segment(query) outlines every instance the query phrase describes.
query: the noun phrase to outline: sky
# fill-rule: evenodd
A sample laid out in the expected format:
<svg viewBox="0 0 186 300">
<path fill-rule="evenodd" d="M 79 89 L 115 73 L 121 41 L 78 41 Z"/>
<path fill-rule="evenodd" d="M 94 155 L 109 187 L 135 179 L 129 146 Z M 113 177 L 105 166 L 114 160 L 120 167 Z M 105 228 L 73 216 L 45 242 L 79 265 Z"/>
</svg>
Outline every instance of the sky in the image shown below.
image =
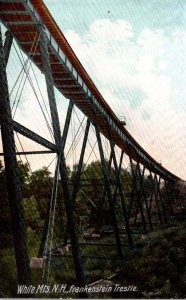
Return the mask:
<svg viewBox="0 0 186 300">
<path fill-rule="evenodd" d="M 185 116 L 186 110 L 186 0 L 150 0 L 66 0 L 43 0 L 82 64 L 97 87 L 118 118 L 125 115 L 127 124 L 126 128 L 144 149 L 167 169 L 186 180 L 186 120 Z M 28 82 L 26 82 L 22 93 L 21 102 L 16 111 L 15 119 L 24 125 L 42 135 L 44 121 L 37 100 Z M 16 56 L 15 49 L 12 49 L 7 71 L 10 92 L 21 67 Z M 61 126 L 64 123 L 68 102 L 56 92 L 56 96 L 60 113 Z M 46 87 L 43 76 L 33 67 L 37 76 L 43 97 L 47 98 Z M 40 166 L 47 163 L 41 156 L 41 159 L 36 158 L 35 165 Z M 11 96 L 11 103 L 13 104 L 17 92 L 15 89 Z M 29 148 L 32 143 L 27 141 L 23 143 Z M 44 137 L 51 139 L 46 129 Z M 30 75 L 34 81 L 34 74 Z"/>
<path fill-rule="evenodd" d="M 127 128 L 137 141 L 157 160 L 172 172 L 186 180 L 186 120 L 185 116 L 186 110 L 186 0 L 160 0 L 117 0 L 113 1 L 109 0 L 44 0 L 55 20 L 83 65 L 105 99 L 118 117 L 125 116 L 127 121 Z"/>
</svg>

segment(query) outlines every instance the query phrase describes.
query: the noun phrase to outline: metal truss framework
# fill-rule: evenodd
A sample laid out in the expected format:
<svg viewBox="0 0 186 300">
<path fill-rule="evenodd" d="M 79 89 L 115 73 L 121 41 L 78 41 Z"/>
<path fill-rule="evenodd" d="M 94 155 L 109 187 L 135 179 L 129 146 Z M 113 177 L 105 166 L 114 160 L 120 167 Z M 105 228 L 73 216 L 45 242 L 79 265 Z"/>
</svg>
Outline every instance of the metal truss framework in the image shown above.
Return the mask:
<svg viewBox="0 0 186 300">
<path fill-rule="evenodd" d="M 12 218 L 12 225 L 14 237 L 15 254 L 17 267 L 18 282 L 22 284 L 31 284 L 31 279 L 28 254 L 25 242 L 23 218 L 20 202 L 22 198 L 16 164 L 16 154 L 22 155 L 26 152 L 16 152 L 14 136 L 14 131 L 45 147 L 48 150 L 38 151 L 27 151 L 26 154 L 41 154 L 56 153 L 58 158 L 57 168 L 59 168 L 66 212 L 67 219 L 65 243 L 66 243 L 69 235 L 71 243 L 73 259 L 78 287 L 86 285 L 86 278 L 80 252 L 76 229 L 76 225 L 73 218 L 75 202 L 79 189 L 84 157 L 90 126 L 91 124 L 95 129 L 103 175 L 104 189 L 101 206 L 107 199 L 112 215 L 112 221 L 118 257 L 123 259 L 123 251 L 120 230 L 116 214 L 115 203 L 119 196 L 121 206 L 122 218 L 129 245 L 132 250 L 134 245 L 132 236 L 131 221 L 131 217 L 135 216 L 134 223 L 140 217 L 143 227 L 144 234 L 153 229 L 152 210 L 153 202 L 156 206 L 160 225 L 168 222 L 173 209 L 174 201 L 174 196 L 172 192 L 175 177 L 171 177 L 170 173 L 150 162 L 149 158 L 145 158 L 145 154 L 137 157 L 134 164 L 134 147 L 127 136 L 128 142 L 126 152 L 122 149 L 119 163 L 117 162 L 115 149 L 116 143 L 115 133 L 110 128 L 113 121 L 109 120 L 103 108 L 98 102 L 87 87 L 83 90 L 75 91 L 73 89 L 82 84 L 77 74 L 76 84 L 66 85 L 64 84 L 60 85 L 56 82 L 65 82 L 72 81 L 72 78 L 65 75 L 61 78 L 61 73 L 57 74 L 57 69 L 54 73 L 54 67 L 50 57 L 51 53 L 62 57 L 63 55 L 59 48 L 55 50 L 54 41 L 52 45 L 52 35 L 45 29 L 38 25 L 40 36 L 39 44 L 40 50 L 39 54 L 43 60 L 37 62 L 37 66 L 42 65 L 42 70 L 45 76 L 47 89 L 55 143 L 50 142 L 12 119 L 8 89 L 8 84 L 6 74 L 6 67 L 10 53 L 13 36 L 10 31 L 7 31 L 5 42 L 3 46 L 1 32 L 0 36 L 0 116 L 3 151 L 0 155 L 4 155 L 7 187 Z M 86 113 L 87 117 L 87 121 L 79 161 L 73 183 L 72 193 L 70 191 L 64 152 L 70 122 L 74 105 L 81 106 L 74 96 L 80 94 L 90 105 L 91 113 Z M 54 86 L 63 89 L 63 94 L 68 95 L 69 103 L 63 134 L 61 132 L 58 113 L 54 91 Z M 121 181 L 121 172 L 124 153 L 128 155 L 130 162 L 132 181 L 132 189 L 130 203 L 126 203 L 124 188 Z M 110 158 L 108 163 L 106 163 L 102 141 L 102 133 L 108 138 L 110 147 Z M 145 172 L 147 169 L 150 173 L 149 177 L 151 182 L 151 197 L 147 199 L 145 192 L 144 184 Z M 46 217 L 40 248 L 38 252 L 39 257 L 43 255 L 44 250 L 49 219 Z M 23 2 L 27 7 L 27 14 L 34 14 L 33 19 L 38 21 L 38 17 L 30 1 Z M 115 176 L 115 185 L 113 190 L 111 182 L 110 173 L 112 162 Z M 161 183 L 163 179 L 167 194 L 167 199 L 161 195 Z M 66 73 L 68 75 L 70 63 L 64 56 Z M 15 22 L 3 22 L 8 26 L 19 26 L 18 20 Z M 32 25 L 34 21 L 28 21 L 23 24 L 23 20 L 20 25 Z M 102 121 L 105 125 L 107 129 L 105 132 L 100 122 L 100 113 Z M 25 10 L 16 12 L 21 15 L 25 14 Z M 55 174 L 55 184 L 57 184 L 57 171 Z M 28 45 L 21 41 L 21 47 Z M 86 297 L 86 294 L 81 294 L 81 297 Z M 75 72 L 72 66 L 71 73 Z M 13 1 L 18 3 L 21 1 Z M 7 14 L 11 14 L 10 10 Z M 116 134 L 120 135 L 120 131 Z"/>
</svg>

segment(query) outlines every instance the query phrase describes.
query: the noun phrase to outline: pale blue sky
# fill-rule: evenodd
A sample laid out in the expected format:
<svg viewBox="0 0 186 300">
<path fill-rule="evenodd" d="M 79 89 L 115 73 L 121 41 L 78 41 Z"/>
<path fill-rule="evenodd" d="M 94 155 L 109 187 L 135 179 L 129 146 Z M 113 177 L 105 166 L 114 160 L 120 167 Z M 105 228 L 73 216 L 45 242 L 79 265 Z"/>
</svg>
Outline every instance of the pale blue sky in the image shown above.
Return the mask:
<svg viewBox="0 0 186 300">
<path fill-rule="evenodd" d="M 117 116 L 125 115 L 127 119 L 127 127 L 130 132 L 155 159 L 162 161 L 163 165 L 180 176 L 186 178 L 186 122 L 185 118 L 186 108 L 186 8 L 186 0 L 113 0 L 44 0 L 51 13 L 68 40 L 78 57 L 106 100 L 113 109 Z"/>
<path fill-rule="evenodd" d="M 120 19 L 124 19 L 131 23 L 134 27 L 134 31 L 138 33 L 146 27 L 153 29 L 162 29 L 169 34 L 174 28 L 180 27 L 184 28 L 186 25 L 186 0 L 108 0 L 43 0 L 50 10 L 56 21 L 64 31 L 71 29 L 76 31 L 81 34 L 83 34 L 95 20 L 100 19 L 109 18 L 114 21 Z"/>
<path fill-rule="evenodd" d="M 43 0 L 83 65 L 103 96 L 118 117 L 125 116 L 127 120 L 127 129 L 142 146 L 148 152 L 157 160 L 162 162 L 164 167 L 181 177 L 186 179 L 186 49 L 186 0 L 164 0 L 52 0 Z M 15 118 L 26 126 L 49 138 L 50 137 L 43 119 L 38 104 L 30 87 L 27 82 Z M 14 49 L 12 49 L 7 69 L 10 91 L 21 68 Z M 64 123 L 68 101 L 57 92 L 57 98 L 60 111 L 60 121 Z M 44 97 L 46 97 L 46 88 L 44 78 L 34 67 Z M 38 160 L 34 163 L 36 168 L 47 163 Z M 16 89 L 11 96 L 12 103 L 16 94 Z M 27 140 L 27 148 L 30 145 Z"/>
</svg>

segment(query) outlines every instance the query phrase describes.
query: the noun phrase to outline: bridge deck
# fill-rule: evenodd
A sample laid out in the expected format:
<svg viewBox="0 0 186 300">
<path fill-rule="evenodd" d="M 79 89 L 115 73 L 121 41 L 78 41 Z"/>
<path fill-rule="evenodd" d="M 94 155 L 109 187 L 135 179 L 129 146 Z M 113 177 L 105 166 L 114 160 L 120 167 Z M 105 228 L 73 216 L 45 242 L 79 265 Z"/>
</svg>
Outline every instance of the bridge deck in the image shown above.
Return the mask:
<svg viewBox="0 0 186 300">
<path fill-rule="evenodd" d="M 73 100 L 80 110 L 93 122 L 98 121 L 100 131 L 108 138 L 112 138 L 115 143 L 135 160 L 140 162 L 152 171 L 158 174 L 165 179 L 177 180 L 178 178 L 163 167 L 150 156 L 136 141 L 123 126 L 112 110 L 103 98 L 98 90 L 83 67 L 49 12 L 42 0 L 0 0 L 0 18 L 8 30 L 10 30 L 20 47 L 31 59 L 42 72 L 43 70 L 41 52 L 39 44 L 39 39 L 43 28 L 49 41 L 48 47 L 54 84 L 59 91 L 67 98 Z M 95 111 L 94 111 L 92 103 L 94 103 Z"/>
</svg>

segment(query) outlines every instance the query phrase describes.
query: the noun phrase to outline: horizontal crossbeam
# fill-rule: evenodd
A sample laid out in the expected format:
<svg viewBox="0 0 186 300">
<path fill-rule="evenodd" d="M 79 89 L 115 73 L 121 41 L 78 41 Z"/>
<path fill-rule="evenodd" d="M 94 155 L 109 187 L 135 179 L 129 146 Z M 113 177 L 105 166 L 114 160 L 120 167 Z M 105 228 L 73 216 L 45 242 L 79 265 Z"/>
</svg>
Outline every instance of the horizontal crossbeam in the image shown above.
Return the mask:
<svg viewBox="0 0 186 300">
<path fill-rule="evenodd" d="M 47 150 L 49 151 L 28 151 L 20 152 L 16 152 L 16 155 L 27 155 L 42 154 L 49 154 L 56 153 L 56 151 L 51 151 Z M 4 153 L 0 153 L 0 156 L 4 156 Z"/>
<path fill-rule="evenodd" d="M 54 77 L 54 80 L 61 81 L 73 81 L 73 79 L 71 78 L 66 78 L 58 77 L 60 78 Z M 55 74 L 63 73 L 60 71 L 58 72 L 52 72 L 53 76 Z M 63 70 L 63 72 L 64 72 L 64 71 Z"/>
<path fill-rule="evenodd" d="M 121 260 L 121 258 L 117 256 L 109 256 L 99 255 L 101 256 L 95 255 L 83 255 L 80 257 L 90 259 L 100 259 L 100 260 L 104 259 L 117 260 Z M 59 254 L 52 254 L 52 257 L 60 257 L 64 259 L 67 258 L 71 258 L 72 260 L 73 256 L 71 254 L 67 254 L 63 255 Z"/>
<path fill-rule="evenodd" d="M 63 92 L 64 95 L 82 95 L 85 93 L 83 91 L 69 92 L 71 91 L 67 92 Z"/>
<path fill-rule="evenodd" d="M 33 45 L 33 41 L 21 41 L 20 44 L 23 45 Z M 29 31 L 29 33 L 30 33 L 30 32 Z M 35 33 L 35 32 L 34 31 L 34 33 Z"/>
<path fill-rule="evenodd" d="M 27 128 L 15 121 L 13 121 L 13 127 L 16 132 L 32 140 L 48 149 L 49 149 L 54 152 L 58 152 L 59 150 L 59 149 L 56 145 L 45 139 L 39 135 Z"/>
<path fill-rule="evenodd" d="M 4 23 L 9 25 L 10 26 L 18 26 L 29 25 L 27 26 L 31 25 L 35 25 L 36 24 L 32 21 L 5 21 Z"/>
<path fill-rule="evenodd" d="M 23 0 L 6 0 L 7 3 L 23 3 Z M 0 0 L 0 3 L 3 3 L 4 1 L 5 0 Z"/>
<path fill-rule="evenodd" d="M 59 65 L 63 66 L 63 63 L 61 62 L 55 62 L 57 61 L 54 62 L 50 61 L 50 65 Z"/>
<path fill-rule="evenodd" d="M 67 89 L 76 88 L 80 86 L 76 85 L 60 85 L 62 86 L 58 86 L 58 88 Z"/>
<path fill-rule="evenodd" d="M 20 11 L 12 10 L 8 10 L 10 11 L 4 10 L 6 11 L 0 11 L 0 15 L 6 15 L 4 14 L 9 15 L 13 15 L 11 14 L 16 15 L 29 15 L 29 13 L 25 10 L 22 11 L 18 10 Z"/>
</svg>

